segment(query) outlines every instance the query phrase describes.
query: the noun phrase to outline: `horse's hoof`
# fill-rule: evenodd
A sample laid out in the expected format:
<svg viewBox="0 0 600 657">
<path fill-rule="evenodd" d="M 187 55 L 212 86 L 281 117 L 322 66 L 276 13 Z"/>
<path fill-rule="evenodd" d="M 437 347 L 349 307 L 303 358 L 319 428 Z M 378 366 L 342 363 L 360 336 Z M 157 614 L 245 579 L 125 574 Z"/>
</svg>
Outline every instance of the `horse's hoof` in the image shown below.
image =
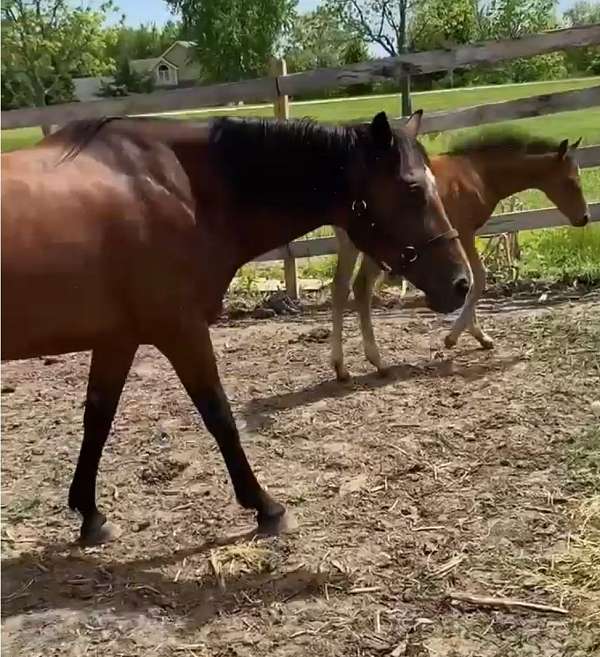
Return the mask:
<svg viewBox="0 0 600 657">
<path fill-rule="evenodd" d="M 378 377 L 383 379 L 387 378 L 390 374 L 390 368 L 386 366 L 381 365 L 376 368 L 377 375 Z"/>
<path fill-rule="evenodd" d="M 259 518 L 257 531 L 257 535 L 262 536 L 275 536 L 294 531 L 299 525 L 294 517 L 289 511 L 285 510 L 283 514 L 274 516 Z"/>
<path fill-rule="evenodd" d="M 453 348 L 456 344 L 458 339 L 451 335 L 447 335 L 444 340 L 445 347 L 448 348 Z"/>
<path fill-rule="evenodd" d="M 351 377 L 349 371 L 342 365 L 333 364 L 335 369 L 337 381 L 341 383 L 345 383 L 350 381 Z"/>
<path fill-rule="evenodd" d="M 108 543 L 117 540 L 122 534 L 122 529 L 117 525 L 107 521 L 102 524 L 83 529 L 82 527 L 79 543 L 83 546 L 93 546 Z"/>
<path fill-rule="evenodd" d="M 488 337 L 486 337 L 479 340 L 481 347 L 486 350 L 490 350 L 494 348 L 494 343 L 492 339 Z"/>
</svg>

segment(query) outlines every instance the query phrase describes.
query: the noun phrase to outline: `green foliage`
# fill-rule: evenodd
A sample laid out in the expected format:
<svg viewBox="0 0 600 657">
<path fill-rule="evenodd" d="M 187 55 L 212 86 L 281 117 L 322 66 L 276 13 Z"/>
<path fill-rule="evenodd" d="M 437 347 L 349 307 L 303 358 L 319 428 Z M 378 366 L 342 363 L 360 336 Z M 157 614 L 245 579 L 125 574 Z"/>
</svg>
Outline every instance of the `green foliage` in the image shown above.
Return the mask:
<svg viewBox="0 0 600 657">
<path fill-rule="evenodd" d="M 416 7 L 410 22 L 409 36 L 412 50 L 431 50 L 447 47 L 452 45 L 468 43 L 476 39 L 478 35 L 478 19 L 476 6 L 472 0 L 454 0 L 450 2 L 446 0 L 429 0 L 420 4 Z"/>
<path fill-rule="evenodd" d="M 324 67 L 334 67 L 362 61 L 369 58 L 365 43 L 348 31 L 335 13 L 324 7 L 319 7 L 315 11 L 295 16 L 284 51 L 284 55 L 290 72 L 294 72 Z"/>
<path fill-rule="evenodd" d="M 115 88 L 124 87 L 128 92 L 137 93 L 151 93 L 155 86 L 153 77 L 149 74 L 143 75 L 137 71 L 131 70 L 128 58 L 124 56 L 120 59 L 118 68 L 115 73 L 114 84 L 108 85 L 102 89 L 102 95 L 112 96 L 120 94 L 114 93 Z"/>
<path fill-rule="evenodd" d="M 522 258 L 521 270 L 524 275 L 534 278 L 539 278 L 569 282 L 577 280 L 587 284 L 597 284 L 600 280 L 600 226 L 592 225 L 585 228 L 575 228 L 569 227 L 525 232 L 521 234 Z"/>
<path fill-rule="evenodd" d="M 480 23 L 483 37 L 493 39 L 515 39 L 527 35 L 555 28 L 559 25 L 556 16 L 557 0 L 493 0 L 483 10 L 480 16 Z"/>
<path fill-rule="evenodd" d="M 557 0 L 493 0 L 488 5 L 484 5 L 478 13 L 478 30 L 480 39 L 514 39 L 560 27 L 556 13 Z M 464 82 L 470 84 L 478 84 L 512 82 L 526 82 L 540 80 L 558 79 L 567 75 L 564 53 L 559 52 L 527 58 L 519 59 L 504 63 L 496 69 L 475 69 L 464 76 Z"/>
<path fill-rule="evenodd" d="M 101 4 L 97 9 L 73 8 L 67 0 L 3 0 L 1 12 L 2 22 L 2 108 L 36 105 L 42 106 L 55 102 L 63 102 L 72 98 L 72 79 L 77 76 L 106 74 L 113 68 L 114 62 L 107 53 L 112 33 L 104 29 L 104 23 L 107 16 L 113 9 L 111 2 Z"/>
<path fill-rule="evenodd" d="M 125 26 L 123 22 L 125 18 L 124 16 L 120 25 L 111 29 L 113 33 L 108 51 L 109 57 L 118 62 L 125 60 L 150 58 L 159 56 L 177 40 L 186 37 L 181 25 L 171 21 L 167 22 L 162 28 L 154 24 L 148 25 L 143 24 L 136 28 Z"/>
<path fill-rule="evenodd" d="M 255 77 L 265 73 L 275 52 L 276 45 L 289 27 L 292 19 L 296 0 L 201 0 L 167 0 L 168 5 L 180 14 L 189 37 L 197 43 L 197 58 L 208 81 L 221 82 Z"/>
<path fill-rule="evenodd" d="M 569 72 L 575 74 L 596 74 L 600 73 L 600 47 L 596 46 L 571 50 L 565 54 L 566 65 Z M 574 4 L 570 10 L 566 11 L 564 15 L 568 25 L 573 26 L 583 25 L 595 23 L 600 23 L 600 2 L 596 1 L 581 0 Z"/>
</svg>

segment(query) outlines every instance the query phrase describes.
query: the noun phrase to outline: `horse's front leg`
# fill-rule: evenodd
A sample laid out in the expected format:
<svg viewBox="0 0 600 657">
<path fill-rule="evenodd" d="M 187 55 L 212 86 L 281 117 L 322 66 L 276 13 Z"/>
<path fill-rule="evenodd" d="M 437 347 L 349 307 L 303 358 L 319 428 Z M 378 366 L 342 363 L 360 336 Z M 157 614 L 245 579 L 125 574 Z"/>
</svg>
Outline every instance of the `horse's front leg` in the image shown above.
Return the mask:
<svg viewBox="0 0 600 657">
<path fill-rule="evenodd" d="M 350 380 L 350 375 L 344 363 L 343 344 L 343 322 L 344 310 L 350 290 L 350 283 L 359 252 L 347 235 L 342 229 L 336 228 L 335 232 L 338 243 L 338 256 L 333 280 L 332 301 L 331 365 L 335 368 L 337 381 L 346 381 Z"/>
<path fill-rule="evenodd" d="M 107 523 L 105 515 L 98 510 L 96 503 L 96 482 L 98 469 L 104 445 L 108 436 L 121 394 L 137 348 L 137 344 L 114 344 L 93 349 L 84 414 L 84 435 L 79 457 L 69 493 L 69 506 L 82 514 L 81 541 L 86 544 L 93 544 L 107 541 L 116 537 L 118 533 L 117 526 Z"/>
<path fill-rule="evenodd" d="M 240 441 L 240 437 L 230 407 L 219 378 L 208 327 L 204 321 L 190 323 L 156 345 L 172 364 L 178 376 L 201 416 L 208 430 L 216 440 L 228 470 L 238 502 L 245 508 L 256 510 L 259 532 L 275 533 L 285 528 L 285 507 L 274 500 L 261 486 L 256 478 L 248 461 Z"/>
<path fill-rule="evenodd" d="M 461 312 L 445 339 L 445 346 L 450 347 L 455 346 L 459 336 L 466 329 L 477 339 L 483 348 L 488 349 L 493 348 L 493 340 L 482 330 L 477 321 L 475 307 L 485 288 L 486 282 L 486 275 L 485 268 L 475 246 L 475 236 L 473 235 L 466 239 L 461 240 L 472 270 L 473 283 Z"/>
<path fill-rule="evenodd" d="M 372 322 L 371 308 L 373 291 L 376 283 L 382 273 L 381 269 L 371 258 L 364 254 L 360 268 L 354 281 L 353 288 L 354 296 L 359 316 L 365 356 L 377 370 L 380 375 L 385 375 L 385 367 L 382 361 L 375 337 Z"/>
</svg>

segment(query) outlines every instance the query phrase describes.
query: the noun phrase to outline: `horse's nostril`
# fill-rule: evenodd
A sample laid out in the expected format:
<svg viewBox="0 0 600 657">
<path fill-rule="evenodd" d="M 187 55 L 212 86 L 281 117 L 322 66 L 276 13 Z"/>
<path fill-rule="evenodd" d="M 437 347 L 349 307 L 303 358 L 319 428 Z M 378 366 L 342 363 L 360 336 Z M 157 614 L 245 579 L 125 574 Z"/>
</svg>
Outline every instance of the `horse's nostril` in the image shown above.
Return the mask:
<svg viewBox="0 0 600 657">
<path fill-rule="evenodd" d="M 456 292 L 461 298 L 465 298 L 470 288 L 470 284 L 469 279 L 465 276 L 461 276 L 455 280 L 454 285 Z"/>
<path fill-rule="evenodd" d="M 582 225 L 586 225 L 590 220 L 590 214 L 588 213 L 586 213 L 583 217 Z"/>
</svg>

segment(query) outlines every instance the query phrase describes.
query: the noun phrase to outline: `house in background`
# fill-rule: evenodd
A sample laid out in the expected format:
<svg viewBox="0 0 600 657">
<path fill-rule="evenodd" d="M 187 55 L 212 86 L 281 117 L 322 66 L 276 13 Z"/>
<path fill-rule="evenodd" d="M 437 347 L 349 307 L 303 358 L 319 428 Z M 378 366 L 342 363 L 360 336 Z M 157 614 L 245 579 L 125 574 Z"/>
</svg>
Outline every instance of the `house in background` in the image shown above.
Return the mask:
<svg viewBox="0 0 600 657">
<path fill-rule="evenodd" d="M 199 81 L 201 69 L 194 59 L 194 53 L 195 43 L 187 41 L 176 41 L 159 57 L 133 60 L 129 62 L 130 71 L 134 72 L 143 77 L 151 76 L 155 87 L 160 89 L 194 85 Z M 101 93 L 103 87 L 114 82 L 114 77 L 89 77 L 73 79 L 75 99 L 81 102 L 102 100 Z"/>
<path fill-rule="evenodd" d="M 195 60 L 194 55 L 195 43 L 188 41 L 175 41 L 160 57 L 133 60 L 129 63 L 131 71 L 143 76 L 151 75 L 156 88 L 163 88 L 185 86 L 190 86 L 198 82 L 201 72 L 199 64 Z"/>
</svg>

